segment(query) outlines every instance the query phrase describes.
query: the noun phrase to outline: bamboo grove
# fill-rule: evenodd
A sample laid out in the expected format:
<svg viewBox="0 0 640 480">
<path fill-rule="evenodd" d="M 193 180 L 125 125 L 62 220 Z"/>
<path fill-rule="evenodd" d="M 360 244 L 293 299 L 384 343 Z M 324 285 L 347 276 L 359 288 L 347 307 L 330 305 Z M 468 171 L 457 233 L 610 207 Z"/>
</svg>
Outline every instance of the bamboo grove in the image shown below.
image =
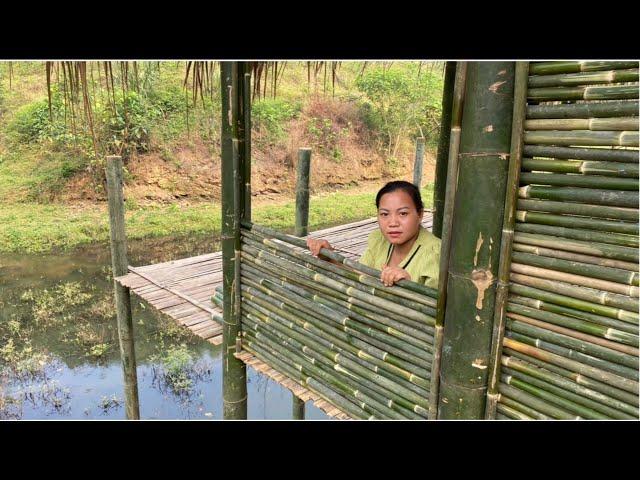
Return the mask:
<svg viewBox="0 0 640 480">
<path fill-rule="evenodd" d="M 406 280 L 387 288 L 379 280 L 379 272 L 326 249 L 321 252 L 333 263 L 310 256 L 304 240 L 250 222 L 250 70 L 241 61 L 222 65 L 223 119 L 223 249 L 225 281 L 212 300 L 224 309 L 225 418 L 246 418 L 246 372 L 234 355 L 243 349 L 356 419 L 496 418 L 501 419 L 638 419 L 638 322 L 639 295 L 638 250 L 638 62 L 564 62 L 450 62 L 446 68 L 442 128 L 436 171 L 434 227 L 442 241 L 439 289 L 434 290 Z"/>
</svg>

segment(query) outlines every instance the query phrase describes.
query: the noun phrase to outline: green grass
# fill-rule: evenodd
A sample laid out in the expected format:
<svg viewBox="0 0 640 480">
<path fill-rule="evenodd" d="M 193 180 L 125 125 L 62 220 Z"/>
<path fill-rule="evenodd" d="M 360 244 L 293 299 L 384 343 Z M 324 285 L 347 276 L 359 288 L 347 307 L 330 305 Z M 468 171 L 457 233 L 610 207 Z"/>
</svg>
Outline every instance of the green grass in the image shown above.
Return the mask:
<svg viewBox="0 0 640 480">
<path fill-rule="evenodd" d="M 0 212 L 0 253 L 42 253 L 57 249 L 68 249 L 83 244 L 94 242 L 109 242 L 108 218 L 106 205 L 79 208 L 59 205 L 45 205 L 29 203 L 4 205 Z M 126 212 L 127 236 L 132 239 L 193 234 L 219 234 L 221 226 L 220 205 L 208 203 L 188 206 L 172 205 L 159 207 L 146 207 Z M 375 212 L 374 202 L 376 191 L 355 194 L 343 192 L 311 197 L 309 221 L 311 231 L 325 226 L 351 222 L 374 216 Z M 254 207 L 253 221 L 277 229 L 293 229 L 295 216 L 294 200 L 281 204 Z M 433 186 L 429 185 L 421 190 L 426 207 L 432 206 Z"/>
</svg>

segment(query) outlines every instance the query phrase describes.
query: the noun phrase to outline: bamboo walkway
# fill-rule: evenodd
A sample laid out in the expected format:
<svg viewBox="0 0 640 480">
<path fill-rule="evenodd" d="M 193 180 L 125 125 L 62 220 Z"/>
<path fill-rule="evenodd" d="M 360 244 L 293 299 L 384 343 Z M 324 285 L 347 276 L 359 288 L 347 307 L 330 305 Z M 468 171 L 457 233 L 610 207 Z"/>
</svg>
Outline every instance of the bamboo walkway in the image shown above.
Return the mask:
<svg viewBox="0 0 640 480">
<path fill-rule="evenodd" d="M 223 313 L 211 300 L 216 288 L 222 284 L 222 252 L 215 252 L 198 256 L 162 263 L 138 267 L 129 267 L 129 273 L 115 279 L 161 313 L 168 316 L 198 336 L 215 345 L 222 344 L 222 326 L 219 321 Z M 366 247 L 368 234 L 377 228 L 377 219 L 369 219 L 313 232 L 312 237 L 327 239 L 336 250 L 347 258 L 358 259 Z M 288 379 L 247 352 L 242 352 L 240 358 L 258 372 L 265 374 L 279 383 L 303 400 L 313 400 L 318 407 L 330 416 L 337 418 L 348 418 L 345 414 L 299 384 Z M 426 210 L 422 226 L 430 230 L 432 225 L 432 213 Z"/>
</svg>

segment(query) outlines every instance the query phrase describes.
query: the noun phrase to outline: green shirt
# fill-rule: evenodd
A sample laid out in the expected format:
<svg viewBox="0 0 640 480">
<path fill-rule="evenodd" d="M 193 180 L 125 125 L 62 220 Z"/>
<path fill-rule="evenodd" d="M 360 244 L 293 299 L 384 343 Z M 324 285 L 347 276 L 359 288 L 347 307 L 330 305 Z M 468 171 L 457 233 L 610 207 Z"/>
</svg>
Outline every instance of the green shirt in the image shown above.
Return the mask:
<svg viewBox="0 0 640 480">
<path fill-rule="evenodd" d="M 412 281 L 437 289 L 438 283 L 440 252 L 441 240 L 421 226 L 420 232 L 410 251 L 398 266 L 408 272 L 411 277 Z M 382 270 L 383 265 L 387 262 L 391 255 L 391 245 L 379 229 L 372 232 L 368 238 L 367 247 L 359 261 L 360 263 L 375 269 Z"/>
</svg>

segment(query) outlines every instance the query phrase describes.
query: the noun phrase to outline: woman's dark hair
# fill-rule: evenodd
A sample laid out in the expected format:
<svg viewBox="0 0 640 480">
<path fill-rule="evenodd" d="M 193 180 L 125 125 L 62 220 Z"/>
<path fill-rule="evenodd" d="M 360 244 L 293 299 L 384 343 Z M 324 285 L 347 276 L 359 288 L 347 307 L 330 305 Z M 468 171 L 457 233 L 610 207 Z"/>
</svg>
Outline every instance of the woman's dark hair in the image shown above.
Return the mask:
<svg viewBox="0 0 640 480">
<path fill-rule="evenodd" d="M 376 208 L 379 208 L 380 200 L 385 194 L 398 190 L 402 190 L 408 194 L 412 199 L 415 206 L 418 212 L 424 210 L 424 207 L 419 189 L 413 184 L 406 181 L 392 181 L 382 187 L 377 194 L 376 199 Z"/>
</svg>

